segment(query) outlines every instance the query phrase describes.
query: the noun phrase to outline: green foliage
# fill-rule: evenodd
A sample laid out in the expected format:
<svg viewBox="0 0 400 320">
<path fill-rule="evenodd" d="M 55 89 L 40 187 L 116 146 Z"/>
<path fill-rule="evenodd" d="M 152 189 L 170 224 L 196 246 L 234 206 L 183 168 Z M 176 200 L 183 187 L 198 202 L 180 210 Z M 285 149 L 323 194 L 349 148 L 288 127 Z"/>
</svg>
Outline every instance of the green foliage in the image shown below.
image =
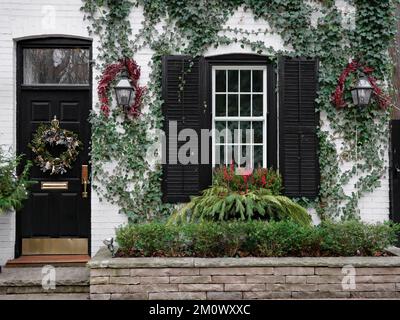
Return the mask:
<svg viewBox="0 0 400 320">
<path fill-rule="evenodd" d="M 227 257 L 258 256 L 262 257 L 307 256 L 374 256 L 383 254 L 385 248 L 395 243 L 400 230 L 399 225 L 385 224 L 366 224 L 356 221 L 350 221 L 338 223 L 326 222 L 316 227 L 300 225 L 292 221 L 270 222 L 259 221 L 241 222 L 207 222 L 180 225 L 155 223 L 128 225 L 121 227 L 117 230 L 117 240 L 119 247 L 118 256 L 156 256 L 179 257 L 187 256 L 202 257 Z"/>
<path fill-rule="evenodd" d="M 33 164 L 29 162 L 26 164 L 20 176 L 16 176 L 16 170 L 22 160 L 22 155 L 16 157 L 6 154 L 0 147 L 0 214 L 4 213 L 10 210 L 17 210 L 21 208 L 24 200 L 28 198 L 27 188 L 34 182 L 29 181 L 29 170 Z"/>
<path fill-rule="evenodd" d="M 145 46 L 154 52 L 150 65 L 152 71 L 145 103 L 150 108 L 145 127 L 152 129 L 161 127 L 161 56 L 167 54 L 188 54 L 194 56 L 203 54 L 207 48 L 237 43 L 257 53 L 270 56 L 272 61 L 280 54 L 299 56 L 318 57 L 320 61 L 319 78 L 318 110 L 322 114 L 318 135 L 320 140 L 319 157 L 321 172 L 321 182 L 319 198 L 312 202 L 323 219 L 338 217 L 350 219 L 359 217 L 358 200 L 364 195 L 380 186 L 380 179 L 386 171 L 384 157 L 388 139 L 388 127 L 389 111 L 380 111 L 374 103 L 363 109 L 352 107 L 348 81 L 345 90 L 349 108 L 337 112 L 331 103 L 331 95 L 337 84 L 338 77 L 350 59 L 359 57 L 365 65 L 375 68 L 373 75 L 383 83 L 391 83 L 391 64 L 387 50 L 391 44 L 395 31 L 395 10 L 398 0 L 346 0 L 355 7 L 355 27 L 345 21 L 350 17 L 342 13 L 332 0 L 313 1 L 299 0 L 213 0 L 209 1 L 189 0 L 121 0 L 117 1 L 95 0 L 83 0 L 85 17 L 90 23 L 88 30 L 100 39 L 99 57 L 103 65 L 112 62 L 123 56 L 132 56 Z M 138 217 L 165 215 L 169 209 L 160 203 L 160 171 L 149 167 L 142 153 L 128 154 L 126 147 L 117 142 L 118 137 L 122 139 L 127 138 L 118 131 L 118 117 L 114 117 L 112 123 L 106 123 L 99 115 L 94 114 L 91 123 L 105 127 L 94 130 L 92 157 L 102 165 L 114 161 L 117 154 L 119 172 L 130 172 L 132 165 L 124 165 L 134 158 L 149 178 L 143 180 L 143 174 L 129 180 L 122 174 L 110 178 L 106 173 L 99 179 L 104 187 L 103 196 L 123 207 L 134 209 L 133 217 Z M 250 31 L 239 27 L 223 28 L 224 24 L 239 5 L 252 12 L 256 19 L 266 19 L 271 27 Z M 279 34 L 290 51 L 276 51 L 262 40 L 252 41 L 250 35 L 265 35 L 272 32 Z M 129 20 L 129 14 L 134 6 L 142 6 L 145 18 L 139 31 L 133 36 Z M 126 192 L 131 182 L 135 184 L 139 183 L 147 192 L 150 202 L 140 200 L 140 187 L 134 192 Z M 355 181 L 353 194 L 346 194 L 343 187 Z M 114 144 L 95 147 L 101 141 Z M 146 150 L 150 144 L 148 139 L 141 147 Z M 350 164 L 345 172 L 339 168 L 344 164 Z M 319 17 L 313 24 L 312 19 L 314 12 Z M 161 29 L 155 27 L 160 21 L 164 22 Z M 187 71 L 182 74 L 182 88 L 184 88 L 184 76 Z M 340 142 L 340 150 L 336 149 L 336 141 Z M 106 132 L 111 134 L 112 139 L 104 136 Z M 135 134 L 139 131 L 130 130 Z"/>
<path fill-rule="evenodd" d="M 234 192 L 223 186 L 213 186 L 203 191 L 201 196 L 192 197 L 191 201 L 182 208 L 173 213 L 168 221 L 173 222 L 192 222 L 212 220 L 216 221 L 233 220 L 253 220 L 257 219 L 276 220 L 286 220 L 290 219 L 298 223 L 305 225 L 309 225 L 312 220 L 305 209 L 287 197 L 279 195 L 274 195 L 267 189 L 259 189 L 246 192 Z"/>
<path fill-rule="evenodd" d="M 161 202 L 161 191 L 160 187 L 161 177 L 161 171 L 158 167 L 150 171 L 150 166 L 146 159 L 147 148 L 152 144 L 147 133 L 151 125 L 146 116 L 130 121 L 119 121 L 118 111 L 113 111 L 110 118 L 106 118 L 101 115 L 92 114 L 90 119 L 92 126 L 92 147 L 91 151 L 92 161 L 92 174 L 94 181 L 94 188 L 103 198 L 119 207 L 121 213 L 126 214 L 130 222 L 137 222 L 149 220 L 167 215 L 168 209 Z"/>
<path fill-rule="evenodd" d="M 321 249 L 328 255 L 333 255 L 337 252 L 341 252 L 342 255 L 353 255 L 356 253 L 359 255 L 373 255 L 388 246 L 396 244 L 397 240 L 396 236 L 400 231 L 400 225 L 396 224 L 379 224 L 375 225 L 369 224 L 363 224 L 359 222 L 350 220 L 340 224 L 336 224 L 331 222 L 324 222 L 321 228 Z"/>
</svg>

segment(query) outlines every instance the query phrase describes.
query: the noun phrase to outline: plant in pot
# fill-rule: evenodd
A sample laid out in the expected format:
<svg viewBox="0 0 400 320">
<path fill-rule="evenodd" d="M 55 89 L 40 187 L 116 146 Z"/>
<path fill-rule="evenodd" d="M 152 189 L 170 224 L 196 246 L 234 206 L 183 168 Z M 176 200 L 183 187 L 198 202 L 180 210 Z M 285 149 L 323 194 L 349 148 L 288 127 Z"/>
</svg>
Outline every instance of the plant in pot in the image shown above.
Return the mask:
<svg viewBox="0 0 400 320">
<path fill-rule="evenodd" d="M 306 209 L 293 201 L 289 198 L 281 194 L 282 184 L 281 176 L 273 169 L 260 168 L 238 172 L 233 165 L 227 167 L 222 165 L 214 170 L 213 181 L 213 185 L 209 188 L 203 191 L 201 195 L 192 197 L 190 202 L 173 213 L 168 221 L 172 223 L 206 221 L 247 220 L 292 220 L 303 225 L 310 225 L 311 218 Z"/>
</svg>

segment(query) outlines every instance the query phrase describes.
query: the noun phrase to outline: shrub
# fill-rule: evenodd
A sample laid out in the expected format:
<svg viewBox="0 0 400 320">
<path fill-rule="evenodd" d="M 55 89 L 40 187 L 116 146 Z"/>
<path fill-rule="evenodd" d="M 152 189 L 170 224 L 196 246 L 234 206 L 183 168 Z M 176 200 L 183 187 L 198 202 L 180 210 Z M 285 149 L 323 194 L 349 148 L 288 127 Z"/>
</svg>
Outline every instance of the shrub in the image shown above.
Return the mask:
<svg viewBox="0 0 400 320">
<path fill-rule="evenodd" d="M 321 249 L 326 255 L 331 255 L 331 252 L 340 252 L 344 255 L 365 255 L 369 256 L 381 251 L 381 249 L 396 243 L 397 239 L 395 234 L 399 232 L 399 225 L 392 224 L 391 228 L 388 224 L 379 224 L 375 225 L 369 224 L 362 224 L 357 221 L 346 221 L 339 224 L 336 224 L 332 222 L 324 222 L 321 226 L 320 230 L 321 236 Z"/>
<path fill-rule="evenodd" d="M 304 256 L 371 256 L 382 255 L 386 247 L 395 244 L 400 230 L 399 225 L 391 224 L 365 224 L 358 221 L 352 221 L 336 223 L 330 222 L 325 222 L 316 227 L 300 225 L 292 221 L 269 222 L 261 221 L 251 221 L 245 222 L 234 221 L 230 222 L 209 222 L 181 224 L 182 225 L 154 223 L 129 225 L 118 228 L 116 239 L 119 245 L 118 256 L 131 256 L 206 257 L 224 257 L 257 256 L 261 257 Z"/>
<path fill-rule="evenodd" d="M 304 208 L 287 197 L 278 195 L 272 195 L 268 189 L 262 189 L 250 191 L 246 193 L 232 192 L 224 186 L 214 186 L 203 191 L 202 195 L 193 197 L 190 202 L 180 209 L 173 213 L 169 219 L 169 223 L 194 222 L 200 221 L 253 220 L 291 220 L 304 225 L 309 225 L 312 219 Z"/>
<path fill-rule="evenodd" d="M 15 172 L 22 159 L 22 156 L 15 157 L 7 154 L 2 150 L 0 145 L 0 214 L 13 209 L 17 210 L 21 208 L 24 200 L 28 198 L 27 188 L 34 182 L 29 181 L 28 177 L 31 164 L 30 162 L 27 163 L 23 170 L 22 174 L 18 177 Z"/>
</svg>

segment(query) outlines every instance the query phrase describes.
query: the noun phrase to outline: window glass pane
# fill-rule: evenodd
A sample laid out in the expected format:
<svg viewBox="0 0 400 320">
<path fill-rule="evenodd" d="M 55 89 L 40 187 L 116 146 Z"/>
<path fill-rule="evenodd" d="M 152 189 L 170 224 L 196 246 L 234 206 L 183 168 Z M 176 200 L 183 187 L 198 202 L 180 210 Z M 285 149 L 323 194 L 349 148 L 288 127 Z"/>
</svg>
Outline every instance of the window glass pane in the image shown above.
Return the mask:
<svg viewBox="0 0 400 320">
<path fill-rule="evenodd" d="M 253 116 L 263 116 L 263 95 L 257 94 L 255 95 L 253 95 Z"/>
<path fill-rule="evenodd" d="M 229 94 L 228 97 L 228 116 L 238 116 L 238 95 L 236 94 Z"/>
<path fill-rule="evenodd" d="M 29 48 L 23 50 L 23 72 L 24 84 L 56 84 L 60 85 L 65 84 L 89 84 L 89 50 L 80 48 Z"/>
<path fill-rule="evenodd" d="M 239 157 L 239 146 L 237 145 L 228 145 L 226 150 L 227 154 L 225 160 L 226 158 L 226 164 L 229 165 L 233 162 L 237 168 L 240 160 Z"/>
<path fill-rule="evenodd" d="M 241 94 L 240 97 L 240 116 L 250 116 L 250 103 L 251 95 L 247 94 Z"/>
<path fill-rule="evenodd" d="M 249 168 L 252 167 L 251 158 L 251 146 L 249 145 L 245 145 L 247 146 L 241 146 L 241 154 L 240 163 L 241 167 L 245 168 Z"/>
<path fill-rule="evenodd" d="M 226 71 L 224 70 L 216 70 L 216 91 L 219 92 L 226 92 Z"/>
<path fill-rule="evenodd" d="M 216 116 L 226 116 L 226 95 L 224 94 L 217 94 L 216 97 Z"/>
<path fill-rule="evenodd" d="M 215 165 L 224 164 L 229 166 L 233 160 L 235 165 L 243 168 L 247 166 L 260 167 L 264 165 L 263 161 L 264 145 L 266 140 L 264 136 L 265 107 L 264 102 L 265 87 L 264 78 L 264 70 L 240 70 L 239 65 L 237 70 L 216 70 L 215 79 L 215 117 L 228 117 L 227 121 L 219 121 L 215 118 L 215 137 L 214 141 L 216 144 L 213 149 L 215 153 Z M 226 133 L 221 136 L 221 132 L 226 128 Z"/>
<path fill-rule="evenodd" d="M 251 140 L 250 121 L 242 121 L 240 122 L 241 136 L 241 142 L 244 143 L 251 143 Z"/>
<path fill-rule="evenodd" d="M 228 91 L 233 92 L 237 92 L 238 90 L 238 70 L 228 70 Z"/>
<path fill-rule="evenodd" d="M 228 141 L 232 142 L 237 143 L 239 142 L 238 133 L 239 135 L 239 130 L 238 126 L 239 122 L 237 121 L 228 121 L 228 127 L 229 131 L 228 134 Z"/>
<path fill-rule="evenodd" d="M 225 164 L 225 157 L 224 159 L 225 151 L 225 145 L 218 145 L 216 146 L 215 147 L 215 165 L 221 165 Z"/>
<path fill-rule="evenodd" d="M 261 121 L 254 121 L 256 122 L 252 122 L 254 135 L 254 143 L 262 143 L 263 141 L 263 122 Z"/>
<path fill-rule="evenodd" d="M 263 92 L 263 71 L 261 70 L 253 70 L 253 92 Z"/>
<path fill-rule="evenodd" d="M 241 70 L 240 73 L 240 91 L 243 92 L 250 92 L 251 76 L 251 71 L 249 70 Z"/>
<path fill-rule="evenodd" d="M 224 121 L 216 121 L 215 124 L 215 131 L 216 129 L 215 136 L 215 142 L 218 143 L 223 143 L 225 142 L 226 128 L 226 122 Z"/>
<path fill-rule="evenodd" d="M 254 166 L 253 168 L 263 167 L 263 146 L 254 146 Z"/>
</svg>

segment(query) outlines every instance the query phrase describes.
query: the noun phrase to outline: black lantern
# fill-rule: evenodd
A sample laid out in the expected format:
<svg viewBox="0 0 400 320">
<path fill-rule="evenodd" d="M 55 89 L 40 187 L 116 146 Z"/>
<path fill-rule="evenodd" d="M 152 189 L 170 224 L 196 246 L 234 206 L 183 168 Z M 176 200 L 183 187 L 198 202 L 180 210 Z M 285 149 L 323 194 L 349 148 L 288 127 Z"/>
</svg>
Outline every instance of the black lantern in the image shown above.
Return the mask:
<svg viewBox="0 0 400 320">
<path fill-rule="evenodd" d="M 134 102 L 135 98 L 135 91 L 131 84 L 129 80 L 128 75 L 126 70 L 124 70 L 121 75 L 121 77 L 116 86 L 114 87 L 116 96 L 117 104 L 125 110 L 129 108 Z"/>
<path fill-rule="evenodd" d="M 365 106 L 369 104 L 370 102 L 371 96 L 373 89 L 373 88 L 370 82 L 366 76 L 362 76 L 357 82 L 355 86 L 351 89 L 352 97 L 354 105 L 359 106 Z"/>
</svg>

